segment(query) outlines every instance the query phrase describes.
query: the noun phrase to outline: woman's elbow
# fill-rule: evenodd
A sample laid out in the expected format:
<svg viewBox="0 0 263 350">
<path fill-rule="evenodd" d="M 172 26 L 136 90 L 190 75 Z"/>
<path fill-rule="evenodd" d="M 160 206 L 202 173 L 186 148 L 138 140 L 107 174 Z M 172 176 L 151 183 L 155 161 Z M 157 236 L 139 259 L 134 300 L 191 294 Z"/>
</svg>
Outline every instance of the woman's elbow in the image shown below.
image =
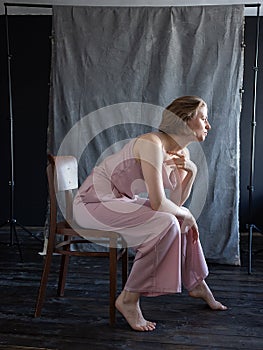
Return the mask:
<svg viewBox="0 0 263 350">
<path fill-rule="evenodd" d="M 150 200 L 150 205 L 152 209 L 152 210 L 156 211 L 160 211 L 163 205 L 163 200 L 157 199 L 153 199 L 155 200 Z"/>
<path fill-rule="evenodd" d="M 152 204 L 151 202 L 150 206 L 151 204 L 151 209 L 155 211 L 158 211 L 160 209 L 160 205 L 154 204 L 156 203 Z"/>
</svg>

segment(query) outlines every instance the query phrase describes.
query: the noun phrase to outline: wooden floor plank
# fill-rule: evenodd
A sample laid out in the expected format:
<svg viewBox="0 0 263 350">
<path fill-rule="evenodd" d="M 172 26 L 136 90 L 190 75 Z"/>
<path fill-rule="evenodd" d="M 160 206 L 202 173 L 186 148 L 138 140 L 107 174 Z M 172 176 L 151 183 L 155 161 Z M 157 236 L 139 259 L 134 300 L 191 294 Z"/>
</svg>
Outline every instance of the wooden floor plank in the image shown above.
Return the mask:
<svg viewBox="0 0 263 350">
<path fill-rule="evenodd" d="M 34 347 L 15 346 L 17 345 L 11 346 L 13 345 L 0 345 L 0 349 L 5 350 L 51 350 L 51 349 L 39 347 L 37 349 L 34 345 Z"/>
<path fill-rule="evenodd" d="M 202 301 L 190 298 L 185 290 L 180 294 L 163 296 L 156 298 L 142 298 L 142 307 L 147 318 L 157 321 L 156 331 L 143 333 L 132 331 L 121 315 L 117 313 L 117 321 L 114 327 L 108 326 L 108 268 L 106 260 L 86 259 L 72 259 L 64 298 L 56 298 L 57 267 L 58 257 L 55 257 L 48 286 L 47 295 L 41 318 L 33 318 L 34 309 L 44 258 L 37 253 L 42 250 L 41 243 L 25 234 L 20 232 L 21 247 L 23 252 L 24 261 L 20 262 L 20 257 L 16 246 L 0 245 L 0 291 L 1 295 L 0 316 L 0 349 L 19 350 L 60 350 L 105 349 L 144 350 L 163 349 L 167 350 L 232 349 L 263 349 L 263 254 L 256 254 L 253 258 L 253 275 L 247 275 L 246 258 L 243 254 L 244 267 L 209 264 L 210 274 L 207 280 L 216 297 L 230 308 L 224 312 L 211 311 Z M 257 247 L 261 247 L 263 238 L 259 235 Z M 6 232 L 0 233 L 1 241 L 7 238 Z M 118 290 L 121 290 L 119 278 Z"/>
</svg>

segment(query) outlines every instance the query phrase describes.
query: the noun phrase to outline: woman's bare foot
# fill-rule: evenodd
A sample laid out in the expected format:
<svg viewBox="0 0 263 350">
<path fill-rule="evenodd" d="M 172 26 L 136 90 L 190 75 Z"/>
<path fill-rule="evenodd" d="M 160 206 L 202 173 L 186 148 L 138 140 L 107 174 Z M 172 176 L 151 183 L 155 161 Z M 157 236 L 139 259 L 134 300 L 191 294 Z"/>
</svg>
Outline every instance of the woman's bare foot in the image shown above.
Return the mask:
<svg viewBox="0 0 263 350">
<path fill-rule="evenodd" d="M 228 308 L 219 302 L 217 301 L 216 301 L 211 291 L 205 281 L 203 281 L 199 284 L 191 291 L 189 293 L 190 296 L 196 298 L 201 298 L 205 301 L 207 302 L 211 309 L 216 310 L 225 310 Z"/>
<path fill-rule="evenodd" d="M 149 321 L 145 320 L 142 314 L 139 303 L 139 294 L 126 291 L 122 291 L 115 303 L 115 305 L 118 310 L 125 318 L 131 327 L 133 329 L 139 331 L 151 331 L 155 329 L 156 323 Z"/>
</svg>

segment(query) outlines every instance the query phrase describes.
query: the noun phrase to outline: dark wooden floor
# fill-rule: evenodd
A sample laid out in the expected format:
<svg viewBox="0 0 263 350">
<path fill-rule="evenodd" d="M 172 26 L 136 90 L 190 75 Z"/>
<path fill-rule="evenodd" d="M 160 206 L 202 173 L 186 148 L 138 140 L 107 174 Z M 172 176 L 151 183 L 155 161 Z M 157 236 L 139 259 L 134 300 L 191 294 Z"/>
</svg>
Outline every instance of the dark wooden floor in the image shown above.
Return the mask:
<svg viewBox="0 0 263 350">
<path fill-rule="evenodd" d="M 108 297 L 107 260 L 72 259 L 65 298 L 56 298 L 56 266 L 52 266 L 52 275 L 49 282 L 48 293 L 41 318 L 33 318 L 35 302 L 44 258 L 37 253 L 42 250 L 42 244 L 24 231 L 17 230 L 25 261 L 21 262 L 16 245 L 11 246 L 0 244 L 0 292 L 1 298 L 0 321 L 0 349 L 39 349 L 84 350 L 91 349 L 126 349 L 137 350 L 156 349 L 160 350 L 181 349 L 263 349 L 263 253 L 256 254 L 253 259 L 253 275 L 247 275 L 246 256 L 242 253 L 243 267 L 209 265 L 210 274 L 207 280 L 216 297 L 230 307 L 226 312 L 211 311 L 202 301 L 190 298 L 186 292 L 174 295 L 142 299 L 142 307 L 146 317 L 157 322 L 157 329 L 153 332 L 140 333 L 132 330 L 118 313 L 116 326 L 112 328 L 108 324 Z M 254 235 L 254 249 L 263 248 L 263 235 Z M 0 242 L 9 243 L 9 231 L 0 231 Z M 32 229 L 29 230 L 39 237 L 41 233 Z M 241 240 L 242 245 L 246 239 L 245 234 Z M 54 257 L 54 262 L 58 261 L 58 257 Z"/>
</svg>

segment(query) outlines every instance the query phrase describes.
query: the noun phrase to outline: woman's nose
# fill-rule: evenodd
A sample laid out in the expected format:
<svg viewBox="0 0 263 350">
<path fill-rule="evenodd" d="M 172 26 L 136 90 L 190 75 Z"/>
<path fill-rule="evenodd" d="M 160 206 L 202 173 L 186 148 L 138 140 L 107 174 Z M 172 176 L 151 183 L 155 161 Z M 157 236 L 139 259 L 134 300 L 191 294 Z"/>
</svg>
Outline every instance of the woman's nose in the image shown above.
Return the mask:
<svg viewBox="0 0 263 350">
<path fill-rule="evenodd" d="M 211 128 L 211 126 L 209 122 L 207 120 L 206 125 L 206 129 L 210 130 Z"/>
</svg>

